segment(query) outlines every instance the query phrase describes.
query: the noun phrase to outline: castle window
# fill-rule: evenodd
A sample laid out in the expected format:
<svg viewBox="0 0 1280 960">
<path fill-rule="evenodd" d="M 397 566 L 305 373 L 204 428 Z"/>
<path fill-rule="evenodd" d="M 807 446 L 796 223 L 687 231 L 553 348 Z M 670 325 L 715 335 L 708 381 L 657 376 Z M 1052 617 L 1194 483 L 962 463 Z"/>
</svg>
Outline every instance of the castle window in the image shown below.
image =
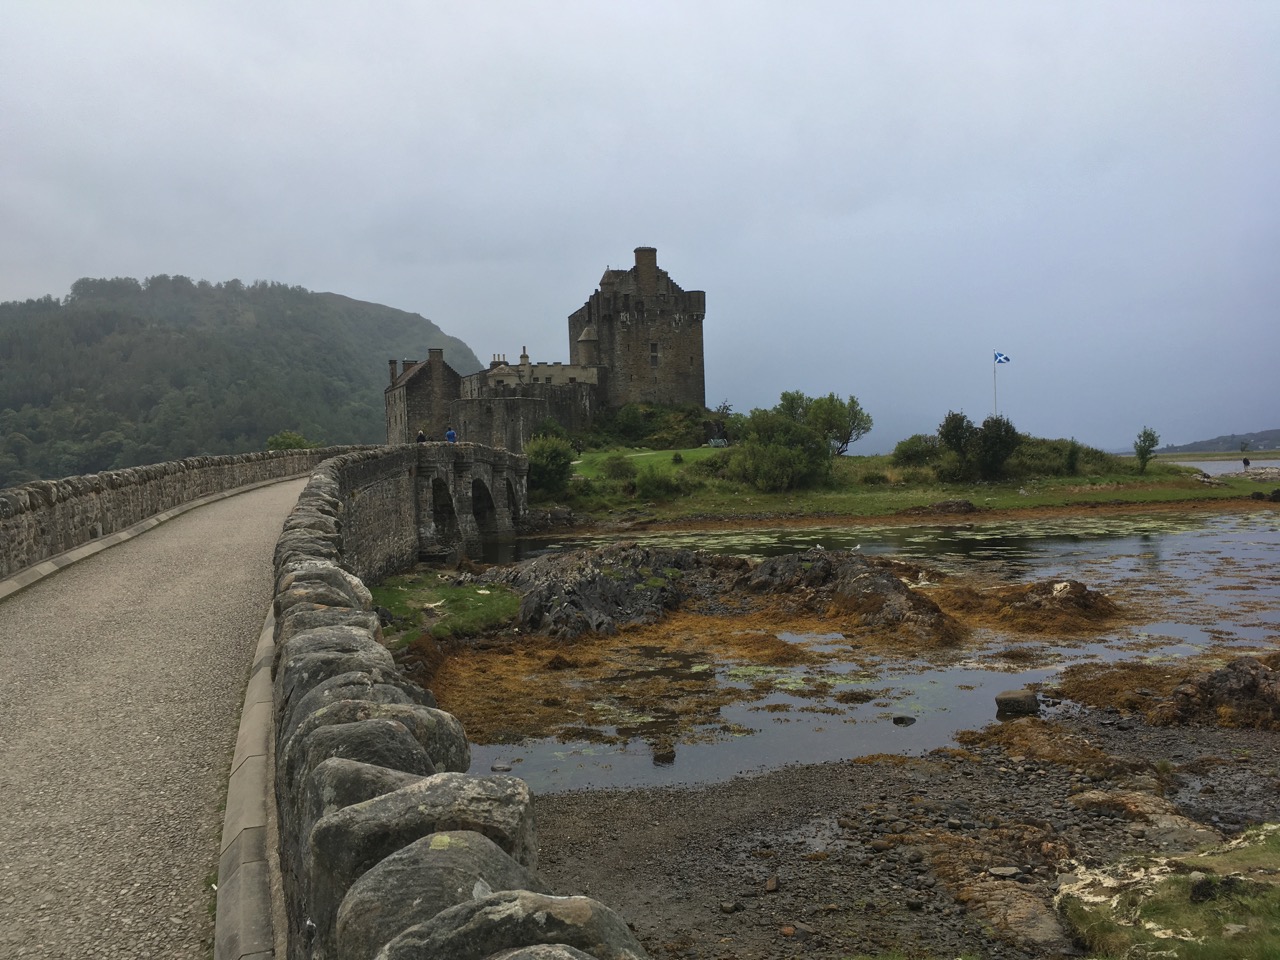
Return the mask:
<svg viewBox="0 0 1280 960">
<path fill-rule="evenodd" d="M 653 367 L 657 367 L 659 363 L 658 343 L 654 342 L 650 342 L 650 365 Z"/>
<path fill-rule="evenodd" d="M 539 383 L 540 381 L 538 377 L 532 377 L 531 380 L 532 383 Z"/>
</svg>

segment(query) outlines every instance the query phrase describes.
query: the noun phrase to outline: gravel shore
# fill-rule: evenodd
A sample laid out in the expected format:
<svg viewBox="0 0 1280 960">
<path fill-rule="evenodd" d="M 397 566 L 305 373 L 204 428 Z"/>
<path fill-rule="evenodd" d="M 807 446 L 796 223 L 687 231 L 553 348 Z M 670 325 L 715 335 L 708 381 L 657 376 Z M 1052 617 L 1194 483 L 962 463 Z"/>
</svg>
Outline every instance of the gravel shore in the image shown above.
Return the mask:
<svg viewBox="0 0 1280 960">
<path fill-rule="evenodd" d="M 831 960 L 895 950 L 912 957 L 1030 960 L 1076 955 L 1052 914 L 1059 877 L 1077 867 L 1107 864 L 1129 853 L 1174 853 L 1193 846 L 1187 827 L 1171 831 L 1107 811 L 1080 808 L 1070 798 L 1087 790 L 1137 790 L 1171 800 L 1181 815 L 1229 835 L 1250 824 L 1280 819 L 1280 739 L 1273 732 L 1205 727 L 1155 728 L 1107 712 L 1087 710 L 1059 718 L 1061 735 L 1084 738 L 1117 761 L 1114 771 L 1094 776 L 1076 766 L 1030 760 L 991 744 L 926 756 L 800 766 L 698 788 L 586 791 L 537 798 L 542 873 L 558 893 L 586 893 L 620 910 L 655 960 L 772 960 L 791 957 Z M 1158 786 L 1152 774 L 1169 763 L 1175 772 Z M 1211 790 L 1200 775 L 1210 769 Z"/>
<path fill-rule="evenodd" d="M 68 567 L 0 603 L 0 789 L 10 808 L 0 827 L 0 956 L 48 958 L 203 958 L 212 955 L 213 889 L 225 792 L 245 682 L 272 590 L 271 555 L 282 524 L 305 483 L 299 480 L 269 486 L 193 510 L 125 543 Z"/>
</svg>

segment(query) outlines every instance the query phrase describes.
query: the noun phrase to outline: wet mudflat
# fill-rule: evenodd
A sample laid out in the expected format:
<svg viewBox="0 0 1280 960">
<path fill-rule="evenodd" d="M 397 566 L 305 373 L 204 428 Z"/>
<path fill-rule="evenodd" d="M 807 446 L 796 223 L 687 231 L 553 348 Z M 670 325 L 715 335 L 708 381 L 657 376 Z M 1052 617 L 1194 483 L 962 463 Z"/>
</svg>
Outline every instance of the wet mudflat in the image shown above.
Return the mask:
<svg viewBox="0 0 1280 960">
<path fill-rule="evenodd" d="M 1280 638 L 1280 527 L 1273 513 L 1190 515 L 1156 514 L 938 526 L 668 534 L 639 541 L 768 558 L 815 547 L 897 557 L 923 566 L 913 587 L 973 626 L 965 643 L 927 648 L 874 637 L 846 637 L 821 618 L 695 616 L 682 613 L 610 636 L 561 641 L 529 636 L 456 654 L 431 683 L 444 704 L 462 718 L 473 740 L 476 770 L 511 767 L 541 794 L 583 788 L 707 783 L 796 763 L 822 762 L 881 753 L 916 755 L 953 743 L 956 732 L 981 727 L 995 719 L 995 693 L 1036 683 L 1052 689 L 1065 670 L 1121 662 L 1179 667 L 1274 651 Z M 1027 581 L 1080 581 L 1117 602 L 1121 614 L 1101 624 L 999 621 L 958 607 L 959 586 L 982 594 Z M 468 702 L 479 689 L 487 702 Z"/>
</svg>

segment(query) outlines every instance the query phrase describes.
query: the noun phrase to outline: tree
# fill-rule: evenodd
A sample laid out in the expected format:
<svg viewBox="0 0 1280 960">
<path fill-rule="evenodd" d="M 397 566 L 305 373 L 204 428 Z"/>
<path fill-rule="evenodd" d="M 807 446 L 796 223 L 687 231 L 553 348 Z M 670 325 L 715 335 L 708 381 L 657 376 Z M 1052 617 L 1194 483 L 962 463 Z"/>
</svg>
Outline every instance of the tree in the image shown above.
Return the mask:
<svg viewBox="0 0 1280 960">
<path fill-rule="evenodd" d="M 1133 445 L 1135 456 L 1137 460 L 1140 474 L 1144 473 L 1148 462 L 1155 457 L 1154 451 L 1160 442 L 1159 436 L 1153 429 L 1144 425 Z"/>
<path fill-rule="evenodd" d="M 267 450 L 308 449 L 317 448 L 321 444 L 309 440 L 298 432 L 286 430 L 277 433 L 267 438 L 266 445 Z"/>
<path fill-rule="evenodd" d="M 765 492 L 777 492 L 813 486 L 830 475 L 832 451 L 826 437 L 808 424 L 796 421 L 775 410 L 756 409 L 748 416 L 734 415 L 731 419 L 735 440 L 739 445 L 733 449 L 729 472 L 731 477 Z"/>
<path fill-rule="evenodd" d="M 785 391 L 780 396 L 780 401 L 774 408 L 773 412 L 795 423 L 806 425 L 827 439 L 834 455 L 843 455 L 851 445 L 871 430 L 873 424 L 871 416 L 862 409 L 856 397 L 849 396 L 847 400 L 841 400 L 834 392 L 822 397 L 811 398 L 800 391 Z"/>
<path fill-rule="evenodd" d="M 979 430 L 966 415 L 950 410 L 937 430 L 938 439 L 944 448 L 953 452 L 963 461 L 969 458 L 971 445 Z"/>
<path fill-rule="evenodd" d="M 540 436 L 532 438 L 526 446 L 525 452 L 529 459 L 528 483 L 530 491 L 547 496 L 556 496 L 565 492 L 572 472 L 575 452 L 568 441 L 558 437 Z"/>
<path fill-rule="evenodd" d="M 809 405 L 804 421 L 826 437 L 832 446 L 833 452 L 838 456 L 845 454 L 850 445 L 872 430 L 873 422 L 871 416 L 862 409 L 856 397 L 850 396 L 842 402 L 834 392 L 826 396 L 815 398 Z"/>
<path fill-rule="evenodd" d="M 1021 438 L 1013 424 L 1004 416 L 994 415 L 985 419 L 976 437 L 976 459 L 979 474 L 983 480 L 990 481 L 998 479 L 1003 472 L 1004 464 L 1020 444 Z"/>
</svg>

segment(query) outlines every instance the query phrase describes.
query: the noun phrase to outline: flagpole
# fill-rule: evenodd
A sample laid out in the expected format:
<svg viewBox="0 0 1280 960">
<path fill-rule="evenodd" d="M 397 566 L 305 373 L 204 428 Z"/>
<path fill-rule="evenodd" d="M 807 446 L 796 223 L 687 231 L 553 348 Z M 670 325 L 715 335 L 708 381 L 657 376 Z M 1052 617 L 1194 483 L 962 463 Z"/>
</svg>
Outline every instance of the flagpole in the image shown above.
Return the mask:
<svg viewBox="0 0 1280 960">
<path fill-rule="evenodd" d="M 997 377 L 996 372 L 998 368 L 998 363 L 994 361 L 996 352 L 993 347 L 993 415 L 998 415 Z"/>
</svg>

